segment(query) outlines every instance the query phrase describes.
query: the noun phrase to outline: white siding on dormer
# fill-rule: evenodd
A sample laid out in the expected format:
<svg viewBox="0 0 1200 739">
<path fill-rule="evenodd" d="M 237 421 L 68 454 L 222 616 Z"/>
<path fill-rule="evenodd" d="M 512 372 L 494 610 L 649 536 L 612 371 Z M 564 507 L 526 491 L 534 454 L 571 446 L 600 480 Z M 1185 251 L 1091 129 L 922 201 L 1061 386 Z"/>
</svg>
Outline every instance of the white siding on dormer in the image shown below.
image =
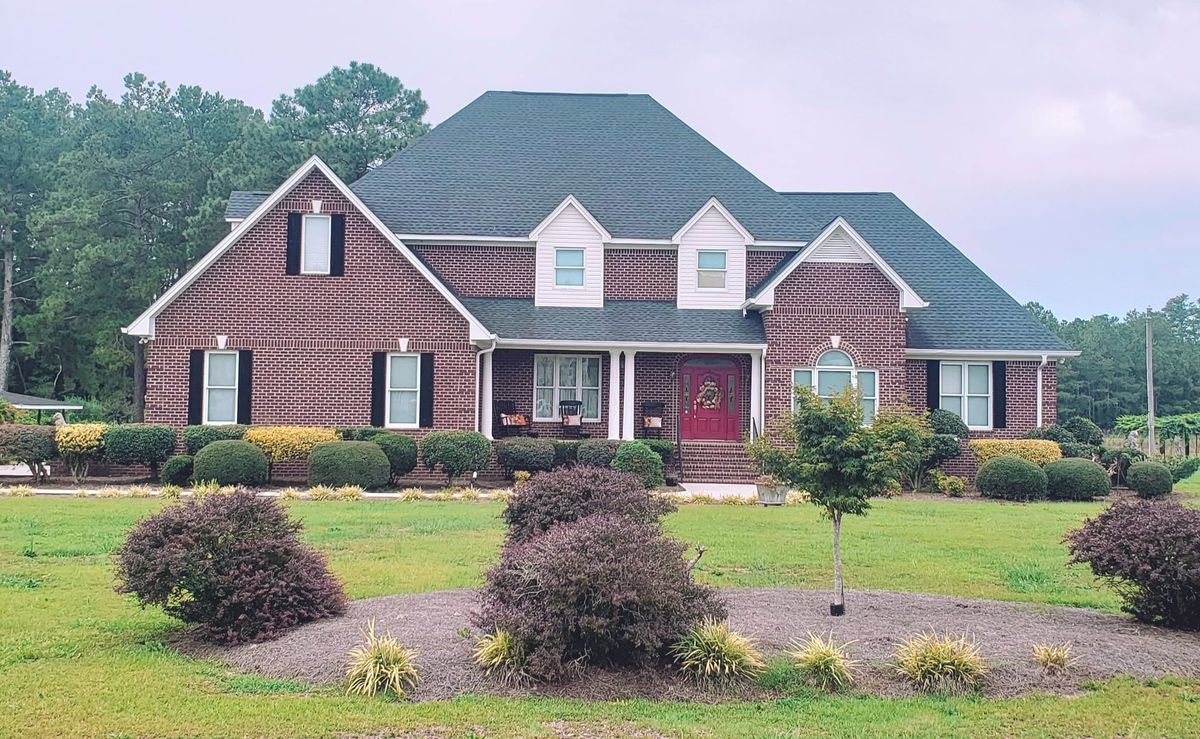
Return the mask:
<svg viewBox="0 0 1200 739">
<path fill-rule="evenodd" d="M 603 238 L 574 205 L 567 205 L 550 224 L 541 230 L 536 245 L 536 261 L 535 306 L 549 306 L 601 307 L 603 303 L 604 265 Z M 575 248 L 584 250 L 584 285 L 580 287 L 560 287 L 555 284 L 555 248 Z"/>
<path fill-rule="evenodd" d="M 746 263 L 746 249 L 744 237 L 724 216 L 717 208 L 712 207 L 679 238 L 677 304 L 679 308 L 703 309 L 708 308 L 738 308 L 745 299 Z M 726 286 L 724 290 L 697 289 L 697 252 L 709 250 L 727 251 L 727 265 Z"/>
<path fill-rule="evenodd" d="M 816 248 L 812 254 L 807 257 L 805 261 L 814 262 L 870 263 L 871 259 L 850 237 L 844 229 L 840 227 L 835 230 L 820 244 Z"/>
</svg>

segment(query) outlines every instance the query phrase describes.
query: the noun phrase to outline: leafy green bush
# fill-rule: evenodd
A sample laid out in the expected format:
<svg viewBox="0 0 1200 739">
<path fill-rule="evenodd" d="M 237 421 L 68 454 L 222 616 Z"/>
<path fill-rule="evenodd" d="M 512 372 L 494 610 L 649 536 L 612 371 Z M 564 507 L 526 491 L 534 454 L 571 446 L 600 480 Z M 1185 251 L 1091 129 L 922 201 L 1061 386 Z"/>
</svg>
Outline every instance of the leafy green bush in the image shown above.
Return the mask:
<svg viewBox="0 0 1200 739">
<path fill-rule="evenodd" d="M 514 437 L 500 440 L 496 445 L 497 462 L 510 474 L 515 471 L 525 471 L 529 472 L 548 471 L 554 466 L 555 450 L 554 446 L 549 440 L 527 437 Z"/>
<path fill-rule="evenodd" d="M 422 461 L 427 469 L 431 470 L 440 467 L 452 484 L 456 477 L 467 472 L 479 472 L 485 470 L 491 459 L 492 448 L 489 440 L 478 432 L 466 431 L 435 431 L 427 434 L 422 438 L 419 444 Z"/>
<path fill-rule="evenodd" d="M 658 454 L 662 460 L 664 466 L 669 466 L 674 462 L 675 454 L 675 443 L 666 439 L 642 439 L 641 441 Z"/>
<path fill-rule="evenodd" d="M 599 439 L 590 439 L 580 443 L 577 452 L 577 463 L 581 465 L 609 468 L 621 443 L 617 440 Z"/>
<path fill-rule="evenodd" d="M 930 412 L 928 421 L 931 429 L 934 433 L 951 435 L 963 441 L 969 439 L 969 430 L 965 422 L 957 415 L 949 411 L 939 408 Z"/>
<path fill-rule="evenodd" d="M 1073 436 L 1076 442 L 1098 447 L 1104 443 L 1104 435 L 1102 429 L 1090 419 L 1081 416 L 1077 416 L 1067 420 L 1062 424 L 1063 428 Z"/>
<path fill-rule="evenodd" d="M 663 467 L 662 458 L 644 442 L 639 440 L 622 442 L 610 465 L 613 469 L 638 475 L 646 489 L 652 489 L 664 484 Z"/>
<path fill-rule="evenodd" d="M 350 427 L 335 429 L 335 433 L 339 440 L 348 441 L 369 441 L 376 435 L 389 432 L 381 432 L 380 428 L 376 427 Z"/>
<path fill-rule="evenodd" d="M 1041 466 L 1051 461 L 1062 458 L 1062 451 L 1056 442 L 1046 439 L 974 439 L 969 442 L 969 446 L 975 454 L 978 463 L 982 464 L 998 456 L 1014 456 L 1022 458 Z"/>
<path fill-rule="evenodd" d="M 1148 498 L 1163 496 L 1169 494 L 1173 488 L 1173 479 L 1170 471 L 1165 465 L 1149 461 L 1143 461 L 1132 464 L 1128 469 L 1127 478 L 1128 485 L 1139 497 Z"/>
<path fill-rule="evenodd" d="M 1022 438 L 1029 439 L 1040 439 L 1052 441 L 1060 445 L 1066 443 L 1075 443 L 1077 440 L 1074 435 L 1058 424 L 1050 424 L 1039 428 L 1032 429 L 1024 434 Z"/>
<path fill-rule="evenodd" d="M 185 485 L 192 478 L 193 472 L 194 459 L 192 455 L 177 455 L 166 460 L 162 468 L 160 480 L 165 485 Z"/>
<path fill-rule="evenodd" d="M 579 447 L 582 442 L 578 440 L 562 440 L 556 439 L 551 441 L 555 452 L 553 467 L 569 466 L 577 463 L 577 454 Z"/>
<path fill-rule="evenodd" d="M 417 444 L 413 439 L 405 435 L 375 429 L 373 434 L 365 439 L 378 445 L 387 457 L 390 464 L 390 482 L 395 483 L 401 478 L 410 473 L 416 467 L 418 458 Z"/>
<path fill-rule="evenodd" d="M 1067 458 L 1048 463 L 1043 469 L 1047 479 L 1047 492 L 1049 498 L 1059 500 L 1086 500 L 1107 495 L 1110 491 L 1110 483 L 1108 473 L 1100 464 L 1087 459 Z"/>
<path fill-rule="evenodd" d="M 1099 458 L 1101 451 L 1100 447 L 1078 442 L 1071 442 L 1059 444 L 1060 449 L 1064 458 L 1076 458 L 1093 460 Z"/>
<path fill-rule="evenodd" d="M 166 461 L 174 450 L 177 439 L 175 429 L 166 425 L 144 424 L 127 424 L 108 427 L 103 433 L 104 456 L 107 461 L 117 464 L 139 464 L 149 466 L 151 475 L 157 479 L 159 465 Z"/>
<path fill-rule="evenodd" d="M 389 480 L 391 472 L 390 462 L 379 445 L 369 441 L 333 441 L 317 444 L 313 449 L 308 458 L 308 485 L 313 486 L 326 485 L 335 487 L 346 486 L 360 486 L 366 490 L 385 486 Z"/>
<path fill-rule="evenodd" d="M 1185 456 L 1164 455 L 1156 457 L 1154 461 L 1161 463 L 1169 469 L 1171 473 L 1173 481 L 1177 483 L 1191 476 L 1200 469 L 1200 456 L 1193 456 L 1189 457 Z"/>
<path fill-rule="evenodd" d="M 1108 470 L 1114 486 L 1124 486 L 1127 482 L 1126 477 L 1131 464 L 1145 459 L 1146 455 L 1139 450 L 1127 448 L 1110 449 L 1106 448 L 1101 451 L 1099 462 Z"/>
<path fill-rule="evenodd" d="M 317 445 L 337 440 L 336 434 L 331 428 L 302 426 L 252 426 L 245 431 L 242 438 L 262 449 L 271 463 L 283 461 L 296 461 L 306 459 Z"/>
<path fill-rule="evenodd" d="M 182 436 L 186 453 L 194 456 L 206 445 L 215 441 L 230 440 L 240 440 L 249 426 L 234 424 L 229 425 L 213 426 L 198 425 L 185 427 Z"/>
<path fill-rule="evenodd" d="M 762 656 L 752 640 L 729 629 L 727 623 L 708 618 L 691 628 L 671 649 L 671 654 L 682 672 L 702 682 L 709 682 L 752 678 L 764 670 L 765 666 Z"/>
<path fill-rule="evenodd" d="M 212 442 L 206 445 L 193 457 L 193 481 L 214 482 L 220 485 L 240 485 L 257 486 L 266 483 L 268 472 L 267 456 L 256 446 L 243 440 L 224 440 Z"/>
<path fill-rule="evenodd" d="M 984 663 L 974 642 L 965 637 L 939 636 L 933 632 L 916 636 L 900 645 L 895 656 L 895 668 L 898 674 L 922 690 L 954 690 L 979 687 L 986 673 Z"/>
<path fill-rule="evenodd" d="M 1039 466 L 1023 458 L 1012 456 L 1000 456 L 986 462 L 977 470 L 976 487 L 984 496 L 1015 501 L 1026 501 L 1044 499 L 1047 493 L 1047 475 Z"/>
<path fill-rule="evenodd" d="M 35 482 L 48 479 L 49 473 L 45 463 L 57 457 L 58 452 L 55 440 L 55 428 L 51 426 L 36 426 L 16 424 L 0 424 L 0 460 L 26 464 L 30 469 Z"/>
</svg>

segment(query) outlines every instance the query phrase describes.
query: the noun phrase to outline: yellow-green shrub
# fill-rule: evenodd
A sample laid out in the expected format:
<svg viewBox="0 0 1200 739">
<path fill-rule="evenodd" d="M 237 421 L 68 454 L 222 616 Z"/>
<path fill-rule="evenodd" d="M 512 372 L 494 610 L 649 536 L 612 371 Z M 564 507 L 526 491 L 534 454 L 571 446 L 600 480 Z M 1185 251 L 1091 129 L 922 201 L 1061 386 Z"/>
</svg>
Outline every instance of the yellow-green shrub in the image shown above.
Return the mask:
<svg viewBox="0 0 1200 739">
<path fill-rule="evenodd" d="M 969 441 L 969 445 L 974 452 L 979 465 L 999 456 L 1014 456 L 1024 459 L 1040 466 L 1061 458 L 1062 454 L 1059 445 L 1053 441 L 1042 439 L 995 440 L 991 439 L 977 439 Z"/>
<path fill-rule="evenodd" d="M 337 440 L 337 435 L 334 429 L 329 428 L 294 426 L 251 426 L 245 433 L 242 438 L 260 448 L 271 462 L 275 462 L 307 459 L 316 445 Z"/>
<path fill-rule="evenodd" d="M 83 423 L 59 426 L 55 433 L 55 441 L 61 457 L 66 464 L 73 478 L 77 482 L 86 477 L 90 461 L 101 456 L 104 448 L 103 437 L 109 425 L 102 423 Z"/>
</svg>

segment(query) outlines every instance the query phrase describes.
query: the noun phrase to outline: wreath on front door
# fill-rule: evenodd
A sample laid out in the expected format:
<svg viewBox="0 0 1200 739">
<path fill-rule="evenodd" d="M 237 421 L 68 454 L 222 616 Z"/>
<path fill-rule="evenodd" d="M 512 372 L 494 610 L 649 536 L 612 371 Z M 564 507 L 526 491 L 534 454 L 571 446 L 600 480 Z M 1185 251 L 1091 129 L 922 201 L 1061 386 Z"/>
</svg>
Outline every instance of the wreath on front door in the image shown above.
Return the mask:
<svg viewBox="0 0 1200 739">
<path fill-rule="evenodd" d="M 722 404 L 722 391 L 718 384 L 710 377 L 698 388 L 696 401 L 699 406 L 705 409 L 713 410 L 720 409 Z"/>
</svg>

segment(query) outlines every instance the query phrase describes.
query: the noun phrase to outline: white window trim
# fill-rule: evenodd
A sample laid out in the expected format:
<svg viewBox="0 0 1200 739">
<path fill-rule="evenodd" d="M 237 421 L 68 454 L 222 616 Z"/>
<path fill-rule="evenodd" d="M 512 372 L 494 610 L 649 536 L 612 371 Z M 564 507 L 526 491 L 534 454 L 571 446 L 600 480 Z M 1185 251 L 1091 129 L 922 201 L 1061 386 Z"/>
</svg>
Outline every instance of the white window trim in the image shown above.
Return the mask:
<svg viewBox="0 0 1200 739">
<path fill-rule="evenodd" d="M 879 370 L 876 368 L 862 367 L 853 364 L 846 366 L 835 366 L 831 365 L 821 366 L 816 365 L 804 367 L 796 367 L 792 369 L 791 383 L 793 395 L 792 404 L 792 410 L 796 409 L 796 401 L 794 395 L 796 384 L 795 373 L 799 371 L 805 371 L 810 373 L 810 385 L 813 395 L 818 395 L 819 380 L 818 373 L 822 371 L 844 372 L 849 371 L 851 375 L 851 387 L 857 392 L 859 384 L 858 376 L 860 372 L 872 373 L 875 377 L 875 397 L 870 399 L 864 397 L 863 400 L 873 400 L 874 410 L 872 418 L 877 417 L 879 412 L 880 390 Z"/>
<path fill-rule="evenodd" d="M 723 292 L 728 290 L 729 254 L 728 250 L 716 249 L 698 249 L 696 255 L 696 289 L 699 291 L 706 291 Z M 700 267 L 700 256 L 707 253 L 718 253 L 724 255 L 725 269 L 720 269 L 704 268 Z M 723 283 L 722 287 L 704 287 L 700 286 L 700 275 L 703 273 L 720 273 L 724 276 Z"/>
<path fill-rule="evenodd" d="M 533 422 L 555 422 L 563 420 L 559 412 L 560 390 L 558 364 L 560 359 L 576 359 L 579 363 L 576 376 L 577 384 L 575 388 L 579 394 L 578 398 L 582 401 L 582 392 L 585 388 L 582 384 L 583 377 L 582 364 L 585 359 L 596 359 L 599 365 L 598 372 L 598 379 L 596 389 L 599 394 L 597 406 L 597 416 L 593 417 L 584 416 L 580 420 L 585 423 L 599 423 L 602 419 L 602 413 L 604 378 L 604 363 L 600 355 L 592 354 L 535 354 L 533 361 Z M 544 357 L 554 358 L 552 413 L 550 417 L 537 416 L 537 392 L 540 387 L 537 383 L 537 365 L 539 360 Z"/>
<path fill-rule="evenodd" d="M 587 251 L 585 247 L 554 247 L 554 263 L 553 267 L 554 271 L 554 289 L 579 290 L 587 289 L 587 273 L 586 269 Z M 572 266 L 560 267 L 558 264 L 558 254 L 563 251 L 570 251 L 579 252 L 582 258 L 582 263 L 579 267 Z M 581 284 L 577 285 L 572 285 L 560 284 L 558 281 L 558 272 L 560 269 L 567 270 L 578 270 L 581 276 Z"/>
<path fill-rule="evenodd" d="M 330 215 L 322 214 L 307 213 L 302 215 L 301 224 L 300 274 L 313 275 L 324 275 L 328 276 L 331 272 L 332 262 L 332 219 Z M 324 271 L 305 270 L 304 266 L 306 262 L 305 257 L 307 246 L 306 230 L 309 219 L 322 219 L 329 222 L 328 234 L 329 238 L 326 244 L 327 257 L 326 261 L 327 267 Z"/>
<path fill-rule="evenodd" d="M 233 425 L 237 424 L 237 411 L 239 391 L 240 355 L 238 351 L 213 350 L 205 352 L 202 398 L 202 425 L 215 426 Z M 234 382 L 232 386 L 214 386 L 218 389 L 234 389 L 234 410 L 233 419 L 229 421 L 211 421 L 208 416 L 209 408 L 209 393 L 211 386 L 209 380 L 209 358 L 215 355 L 234 356 Z"/>
<path fill-rule="evenodd" d="M 419 429 L 421 410 L 421 365 L 420 354 L 415 352 L 395 352 L 386 354 L 385 389 L 384 427 L 391 429 Z M 416 407 L 417 411 L 415 420 L 411 423 L 394 423 L 390 421 L 391 415 L 390 411 L 393 391 L 410 391 L 409 388 L 392 388 L 391 384 L 392 364 L 391 359 L 395 357 L 416 357 L 416 379 L 415 390 L 417 397 Z"/>
<path fill-rule="evenodd" d="M 947 395 L 961 398 L 961 405 L 962 413 L 960 417 L 971 431 L 992 431 L 994 426 L 994 380 L 992 362 L 984 362 L 959 360 L 939 362 L 938 393 L 938 408 L 941 408 L 941 397 Z M 967 400 L 971 397 L 986 397 L 988 423 L 984 425 L 972 425 L 966 420 L 969 415 L 967 408 Z M 969 366 L 980 366 L 986 368 L 988 380 L 988 387 L 986 396 L 976 393 L 968 393 L 968 370 Z M 941 375 L 942 369 L 946 366 L 956 366 L 960 368 L 961 380 L 961 393 L 945 393 Z"/>
</svg>

